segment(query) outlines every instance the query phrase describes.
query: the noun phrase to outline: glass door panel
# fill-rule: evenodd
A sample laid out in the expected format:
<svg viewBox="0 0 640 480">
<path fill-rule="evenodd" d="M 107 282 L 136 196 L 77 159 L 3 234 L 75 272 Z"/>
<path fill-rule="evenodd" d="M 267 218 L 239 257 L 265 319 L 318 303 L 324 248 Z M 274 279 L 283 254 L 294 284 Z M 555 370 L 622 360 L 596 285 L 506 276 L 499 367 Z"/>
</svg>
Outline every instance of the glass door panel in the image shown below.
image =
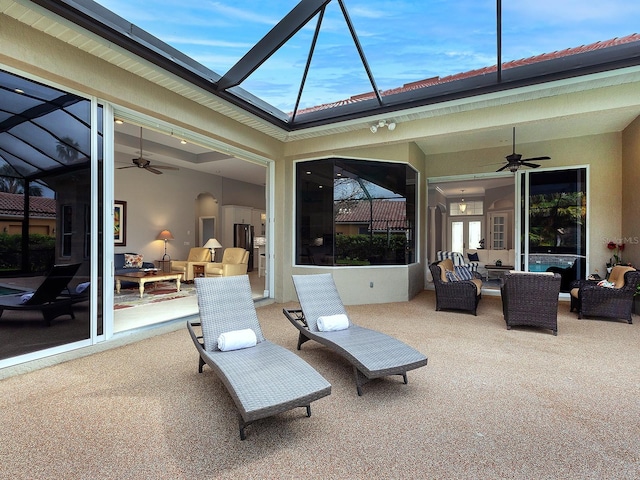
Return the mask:
<svg viewBox="0 0 640 480">
<path fill-rule="evenodd" d="M 475 249 L 479 248 L 481 239 L 483 238 L 483 222 L 478 219 L 470 219 L 467 218 L 459 220 L 450 220 L 451 244 L 451 251 L 463 253 L 466 248 Z"/>
<path fill-rule="evenodd" d="M 568 291 L 570 281 L 585 277 L 586 267 L 586 168 L 537 172 L 526 171 L 525 191 L 523 197 L 528 209 L 525 216 L 527 228 L 524 245 L 525 265 L 529 271 L 556 271 L 562 275 L 562 291 Z"/>
<path fill-rule="evenodd" d="M 451 251 L 458 252 L 462 253 L 464 248 L 464 221 L 451 221 Z"/>
</svg>

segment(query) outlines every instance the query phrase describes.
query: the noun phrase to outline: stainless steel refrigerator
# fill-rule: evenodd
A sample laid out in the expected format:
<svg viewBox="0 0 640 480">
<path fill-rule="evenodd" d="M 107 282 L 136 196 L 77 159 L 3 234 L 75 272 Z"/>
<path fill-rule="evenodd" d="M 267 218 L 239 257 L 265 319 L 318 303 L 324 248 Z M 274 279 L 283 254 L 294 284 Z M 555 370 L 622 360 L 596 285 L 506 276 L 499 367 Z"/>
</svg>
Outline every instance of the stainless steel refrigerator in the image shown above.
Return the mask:
<svg viewBox="0 0 640 480">
<path fill-rule="evenodd" d="M 254 235 L 254 227 L 249 224 L 234 224 L 234 247 L 239 247 L 248 250 L 249 254 L 248 266 L 247 271 L 250 272 L 253 270 L 254 260 L 254 247 L 253 243 Z"/>
</svg>

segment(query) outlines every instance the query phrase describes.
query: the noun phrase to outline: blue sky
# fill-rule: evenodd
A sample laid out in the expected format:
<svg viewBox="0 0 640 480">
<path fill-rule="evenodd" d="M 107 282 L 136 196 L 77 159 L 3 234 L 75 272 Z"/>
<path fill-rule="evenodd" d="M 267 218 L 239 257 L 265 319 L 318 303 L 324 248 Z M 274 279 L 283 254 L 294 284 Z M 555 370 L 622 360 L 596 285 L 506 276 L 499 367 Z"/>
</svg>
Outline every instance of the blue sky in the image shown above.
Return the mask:
<svg viewBox="0 0 640 480">
<path fill-rule="evenodd" d="M 378 87 L 383 90 L 401 86 L 406 83 L 436 76 L 445 76 L 495 64 L 496 46 L 495 0 L 464 0 L 456 1 L 434 0 L 344 0 Z M 98 0 L 100 4 L 222 75 L 299 2 L 292 0 L 230 1 L 124 0 Z M 524 58 L 640 32 L 640 3 L 636 0 L 611 0 L 607 2 L 590 0 L 503 0 L 503 61 Z M 333 0 L 328 6 L 301 103 L 302 108 L 328 103 L 371 91 L 371 86 L 360 61 L 337 1 Z M 285 112 L 290 111 L 294 105 L 316 22 L 312 21 L 240 86 Z"/>
</svg>

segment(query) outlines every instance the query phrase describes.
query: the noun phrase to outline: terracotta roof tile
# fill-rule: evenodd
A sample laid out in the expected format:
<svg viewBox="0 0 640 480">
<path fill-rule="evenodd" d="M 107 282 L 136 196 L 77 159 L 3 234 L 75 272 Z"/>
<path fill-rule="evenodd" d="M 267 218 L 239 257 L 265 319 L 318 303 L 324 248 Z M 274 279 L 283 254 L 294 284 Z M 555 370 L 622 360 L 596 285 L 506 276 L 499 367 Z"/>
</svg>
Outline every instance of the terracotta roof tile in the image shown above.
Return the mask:
<svg viewBox="0 0 640 480">
<path fill-rule="evenodd" d="M 624 44 L 640 41 L 640 34 L 635 33 L 623 37 L 597 42 L 591 44 L 538 55 L 526 58 L 506 62 L 502 64 L 503 71 L 512 68 L 546 61 Z M 416 90 L 436 85 L 473 77 L 494 73 L 497 69 L 495 65 L 442 77 L 434 77 L 416 81 L 405 84 L 401 87 L 386 90 L 379 92 L 382 97 Z M 355 103 L 375 98 L 375 92 L 369 92 L 356 95 L 346 99 L 300 110 L 298 114 L 310 113 Z"/>
<path fill-rule="evenodd" d="M 373 200 L 373 230 L 387 230 L 388 227 L 393 230 L 404 229 L 406 224 L 406 202 L 403 200 Z M 369 220 L 371 212 L 370 205 L 368 200 L 357 200 L 350 204 L 350 207 L 338 211 L 336 215 L 336 223 L 341 224 L 369 224 Z"/>
<path fill-rule="evenodd" d="M 16 194 L 0 192 L 0 216 L 23 217 L 24 197 L 22 194 Z M 30 215 L 36 217 L 41 217 L 56 218 L 56 200 L 51 198 L 31 196 L 29 204 L 30 210 Z"/>
</svg>

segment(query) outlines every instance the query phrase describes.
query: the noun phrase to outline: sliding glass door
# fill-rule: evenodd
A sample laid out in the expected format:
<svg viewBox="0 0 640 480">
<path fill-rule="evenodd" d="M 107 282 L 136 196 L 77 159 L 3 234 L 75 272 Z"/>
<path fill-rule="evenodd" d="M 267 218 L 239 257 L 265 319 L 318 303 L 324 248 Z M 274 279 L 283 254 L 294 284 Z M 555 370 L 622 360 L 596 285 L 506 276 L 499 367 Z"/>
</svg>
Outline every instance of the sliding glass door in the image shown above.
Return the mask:
<svg viewBox="0 0 640 480">
<path fill-rule="evenodd" d="M 522 235 L 521 240 L 522 266 L 523 270 L 540 272 L 547 271 L 556 271 L 563 276 L 563 290 L 568 292 L 568 285 L 573 279 L 584 278 L 586 270 L 587 246 L 587 167 L 571 169 L 538 171 L 526 171 L 521 174 L 521 201 Z"/>
</svg>

